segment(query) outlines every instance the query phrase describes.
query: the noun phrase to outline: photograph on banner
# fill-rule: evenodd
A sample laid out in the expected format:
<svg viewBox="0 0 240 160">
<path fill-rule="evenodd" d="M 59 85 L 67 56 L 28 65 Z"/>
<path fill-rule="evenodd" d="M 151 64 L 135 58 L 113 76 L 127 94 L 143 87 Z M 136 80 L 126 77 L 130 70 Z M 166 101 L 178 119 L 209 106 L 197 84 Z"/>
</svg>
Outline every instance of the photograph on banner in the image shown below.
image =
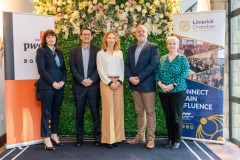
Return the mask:
<svg viewBox="0 0 240 160">
<path fill-rule="evenodd" d="M 196 40 L 191 38 L 183 37 L 178 36 L 179 40 L 179 50 L 178 52 L 183 54 L 187 57 L 192 56 L 194 55 L 203 53 L 218 49 L 219 49 L 220 46 L 216 45 L 206 42 L 200 41 L 201 40 Z"/>
<path fill-rule="evenodd" d="M 223 90 L 223 83 L 224 69 L 222 66 L 221 68 L 213 70 L 208 70 L 200 73 L 194 74 L 189 75 L 187 78 L 189 80 L 197 82 L 208 86 L 217 88 Z"/>
</svg>

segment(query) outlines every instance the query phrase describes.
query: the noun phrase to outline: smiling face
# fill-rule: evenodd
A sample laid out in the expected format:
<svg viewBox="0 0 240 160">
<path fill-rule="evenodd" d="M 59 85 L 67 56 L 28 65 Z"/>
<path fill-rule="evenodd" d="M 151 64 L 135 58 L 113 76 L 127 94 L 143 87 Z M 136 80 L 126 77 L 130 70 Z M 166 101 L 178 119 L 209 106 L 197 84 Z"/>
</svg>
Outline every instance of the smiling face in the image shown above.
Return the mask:
<svg viewBox="0 0 240 160">
<path fill-rule="evenodd" d="M 178 51 L 179 43 L 178 39 L 176 38 L 170 38 L 168 39 L 167 40 L 167 49 L 170 51 L 168 52 L 175 53 Z"/>
<path fill-rule="evenodd" d="M 110 47 L 114 47 L 114 46 L 116 42 L 116 38 L 114 34 L 112 33 L 110 33 L 107 38 L 107 46 Z"/>
<path fill-rule="evenodd" d="M 54 35 L 49 35 L 47 36 L 46 37 L 46 41 L 47 45 L 52 46 L 54 46 L 56 43 L 56 36 Z"/>
<path fill-rule="evenodd" d="M 148 36 L 147 29 L 145 26 L 141 25 L 139 25 L 138 27 L 137 25 L 136 32 L 136 37 L 138 41 L 139 45 L 140 44 L 146 41 Z"/>
<path fill-rule="evenodd" d="M 90 30 L 83 30 L 80 36 L 80 40 L 81 39 L 83 44 L 90 44 L 90 43 L 92 39 L 93 38 Z"/>
</svg>

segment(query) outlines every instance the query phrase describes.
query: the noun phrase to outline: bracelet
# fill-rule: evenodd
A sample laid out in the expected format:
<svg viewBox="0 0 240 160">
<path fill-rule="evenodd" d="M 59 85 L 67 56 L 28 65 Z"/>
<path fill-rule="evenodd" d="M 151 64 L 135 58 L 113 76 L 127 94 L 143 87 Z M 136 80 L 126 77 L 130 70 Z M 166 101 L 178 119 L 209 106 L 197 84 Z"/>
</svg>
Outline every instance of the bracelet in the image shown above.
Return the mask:
<svg viewBox="0 0 240 160">
<path fill-rule="evenodd" d="M 122 84 L 122 81 L 121 80 L 117 80 L 118 82 Z"/>
<path fill-rule="evenodd" d="M 111 80 L 108 84 L 110 87 L 113 82 L 114 81 L 112 81 Z"/>
<path fill-rule="evenodd" d="M 174 83 L 172 84 L 174 88 L 178 86 Z"/>
</svg>

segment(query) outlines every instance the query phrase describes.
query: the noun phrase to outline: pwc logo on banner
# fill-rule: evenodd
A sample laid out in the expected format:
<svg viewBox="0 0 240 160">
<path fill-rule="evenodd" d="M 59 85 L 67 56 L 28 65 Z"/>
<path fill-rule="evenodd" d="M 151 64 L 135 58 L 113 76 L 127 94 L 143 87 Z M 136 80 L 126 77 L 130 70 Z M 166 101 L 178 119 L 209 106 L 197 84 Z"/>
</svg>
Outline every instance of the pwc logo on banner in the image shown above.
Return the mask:
<svg viewBox="0 0 240 160">
<path fill-rule="evenodd" d="M 39 33 L 40 37 L 34 40 L 36 41 L 33 43 L 23 43 L 24 52 L 28 52 L 29 50 L 33 50 L 35 53 L 36 49 L 38 49 L 40 47 L 40 43 L 42 39 L 43 35 L 45 31 L 40 31 Z M 24 58 L 24 63 L 34 63 L 34 61 L 33 57 L 31 57 L 28 59 Z"/>
</svg>

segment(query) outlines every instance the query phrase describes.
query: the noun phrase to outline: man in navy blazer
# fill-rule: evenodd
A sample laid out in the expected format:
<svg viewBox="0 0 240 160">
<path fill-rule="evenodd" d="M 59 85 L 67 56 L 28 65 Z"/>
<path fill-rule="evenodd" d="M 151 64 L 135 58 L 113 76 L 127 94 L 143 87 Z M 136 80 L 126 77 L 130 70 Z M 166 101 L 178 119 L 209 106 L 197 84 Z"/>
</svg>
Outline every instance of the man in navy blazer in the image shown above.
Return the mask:
<svg viewBox="0 0 240 160">
<path fill-rule="evenodd" d="M 81 31 L 80 38 L 82 41 L 82 45 L 71 49 L 70 54 L 70 67 L 73 78 L 72 90 L 74 94 L 76 111 L 76 135 L 77 141 L 74 145 L 78 147 L 83 144 L 84 130 L 84 116 L 86 104 L 88 102 L 92 116 L 93 124 L 93 130 L 94 144 L 98 146 L 100 143 L 100 119 L 99 115 L 100 85 L 99 86 L 100 79 L 97 70 L 96 61 L 96 57 L 97 53 L 100 49 L 90 44 L 93 37 L 90 29 L 85 28 Z"/>
<path fill-rule="evenodd" d="M 126 143 L 133 144 L 141 142 L 145 142 L 145 131 L 147 125 L 147 137 L 148 141 L 146 147 L 149 149 L 154 148 L 155 144 L 154 145 L 155 133 L 156 122 L 155 109 L 155 93 L 156 89 L 155 78 L 155 70 L 158 66 L 159 60 L 158 46 L 152 43 L 147 40 L 148 34 L 147 28 L 142 25 L 138 25 L 136 29 L 136 36 L 138 43 L 134 45 L 129 47 L 127 56 L 125 66 L 126 75 L 129 81 L 129 87 L 131 91 L 132 89 L 133 98 L 135 106 L 135 110 L 137 114 L 138 130 L 136 136 L 131 140 Z"/>
</svg>

